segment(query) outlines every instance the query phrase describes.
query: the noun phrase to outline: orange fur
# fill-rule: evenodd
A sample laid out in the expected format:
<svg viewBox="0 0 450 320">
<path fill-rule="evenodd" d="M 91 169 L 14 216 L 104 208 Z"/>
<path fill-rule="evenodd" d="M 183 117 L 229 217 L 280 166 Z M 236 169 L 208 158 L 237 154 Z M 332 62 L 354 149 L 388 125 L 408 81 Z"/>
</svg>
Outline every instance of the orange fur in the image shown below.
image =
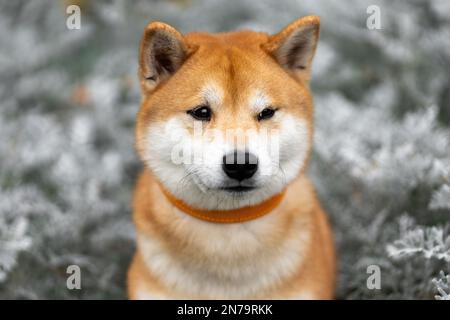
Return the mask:
<svg viewBox="0 0 450 320">
<path fill-rule="evenodd" d="M 255 220 L 232 225 L 216 224 L 198 220 L 177 210 L 163 194 L 159 186 L 160 182 L 150 168 L 145 169 L 136 184 L 133 203 L 134 219 L 139 240 L 136 254 L 128 272 L 128 292 L 131 299 L 150 298 L 176 298 L 199 299 L 219 298 L 254 299 L 333 299 L 335 286 L 335 255 L 332 233 L 325 214 L 305 173 L 303 165 L 296 179 L 286 187 L 286 193 L 280 205 L 269 214 Z M 274 122 L 258 123 L 245 106 L 253 87 L 263 88 L 271 98 L 272 103 L 291 116 L 306 121 L 311 146 L 313 127 L 313 102 L 308 83 L 311 69 L 286 70 L 277 62 L 274 52 L 293 31 L 304 26 L 317 26 L 317 37 L 319 21 L 317 17 L 306 17 L 293 23 L 276 35 L 246 31 L 218 34 L 194 33 L 183 36 L 174 29 L 162 23 L 153 23 L 148 26 L 142 43 L 140 60 L 141 64 L 140 75 L 143 98 L 136 125 L 136 146 L 139 154 L 144 160 L 147 147 L 145 137 L 149 124 L 162 123 L 192 107 L 203 103 L 199 92 L 205 83 L 212 82 L 223 88 L 224 95 L 221 106 L 214 105 L 210 106 L 217 114 L 207 126 L 222 130 L 239 127 L 246 129 L 277 128 L 281 124 Z M 189 269 L 196 261 L 204 267 L 205 279 L 209 273 L 208 269 L 220 265 L 228 265 L 237 269 L 250 266 L 264 275 L 264 268 L 258 269 L 258 264 L 276 265 L 280 250 L 293 250 L 288 262 L 278 262 L 287 269 L 260 286 L 261 290 L 224 291 L 204 290 L 187 290 L 176 281 L 170 282 L 171 274 L 164 274 L 164 270 L 152 270 L 148 264 L 146 239 L 150 239 L 162 257 L 167 257 L 189 275 Z M 153 84 L 148 81 L 152 71 L 143 67 L 149 35 L 156 31 L 170 32 L 177 41 L 181 41 L 185 56 L 175 61 L 177 69 L 173 74 L 162 74 Z M 210 252 L 212 244 L 207 242 L 222 241 L 221 231 L 228 230 L 231 238 L 235 232 L 248 230 L 256 230 L 255 237 L 263 234 L 255 244 L 231 250 L 234 244 L 230 243 L 230 248 L 216 249 L 216 256 Z M 196 236 L 209 235 L 204 244 Z M 184 125 L 192 131 L 192 124 L 186 119 Z M 308 147 L 307 159 L 311 153 Z M 228 252 L 237 252 L 228 256 Z M 291 245 L 298 242 L 300 246 Z"/>
</svg>

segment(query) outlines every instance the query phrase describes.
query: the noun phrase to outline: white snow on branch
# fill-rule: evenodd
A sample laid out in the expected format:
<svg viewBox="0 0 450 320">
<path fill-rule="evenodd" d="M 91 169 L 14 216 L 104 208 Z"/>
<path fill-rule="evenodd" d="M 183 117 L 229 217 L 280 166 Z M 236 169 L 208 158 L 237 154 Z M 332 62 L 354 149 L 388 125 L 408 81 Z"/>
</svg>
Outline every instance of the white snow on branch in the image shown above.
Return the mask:
<svg viewBox="0 0 450 320">
<path fill-rule="evenodd" d="M 435 226 L 431 227 L 415 226 L 411 218 L 405 216 L 400 219 L 400 238 L 387 246 L 387 251 L 390 256 L 394 258 L 400 258 L 417 254 L 420 254 L 428 259 L 434 258 L 448 262 L 450 262 L 450 235 L 446 235 L 443 228 Z"/>
<path fill-rule="evenodd" d="M 437 292 L 438 290 L 438 295 L 434 296 L 436 300 L 450 300 L 450 274 L 445 275 L 445 274 L 442 270 L 440 273 L 440 278 L 438 279 L 433 279 L 432 281 L 436 287 Z"/>
<path fill-rule="evenodd" d="M 430 210 L 431 209 L 450 209 L 450 184 L 445 184 L 447 185 L 442 185 L 438 190 L 433 193 L 432 199 L 429 205 Z"/>
</svg>

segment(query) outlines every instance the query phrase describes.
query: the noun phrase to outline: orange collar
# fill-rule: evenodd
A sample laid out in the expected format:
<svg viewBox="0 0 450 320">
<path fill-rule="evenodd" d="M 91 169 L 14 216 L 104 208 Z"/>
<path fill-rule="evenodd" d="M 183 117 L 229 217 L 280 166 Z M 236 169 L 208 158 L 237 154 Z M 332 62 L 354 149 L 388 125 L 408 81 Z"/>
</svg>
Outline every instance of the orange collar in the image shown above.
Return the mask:
<svg viewBox="0 0 450 320">
<path fill-rule="evenodd" d="M 180 210 L 196 218 L 210 222 L 221 223 L 234 223 L 243 222 L 255 219 L 267 214 L 277 207 L 281 202 L 284 196 L 285 190 L 258 204 L 251 206 L 247 206 L 235 209 L 225 210 L 210 210 L 194 208 L 187 204 L 183 201 L 175 197 L 164 188 L 160 186 L 163 193 L 171 204 Z"/>
</svg>

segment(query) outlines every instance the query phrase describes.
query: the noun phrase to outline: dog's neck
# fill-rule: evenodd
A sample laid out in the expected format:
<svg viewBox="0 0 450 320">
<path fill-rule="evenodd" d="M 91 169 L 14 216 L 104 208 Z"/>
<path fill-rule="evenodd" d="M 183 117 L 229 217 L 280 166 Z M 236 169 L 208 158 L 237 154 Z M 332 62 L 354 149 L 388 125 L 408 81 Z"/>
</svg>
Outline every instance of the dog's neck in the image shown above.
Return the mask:
<svg viewBox="0 0 450 320">
<path fill-rule="evenodd" d="M 253 220 L 263 216 L 269 213 L 277 207 L 283 199 L 285 191 L 281 192 L 258 204 L 250 206 L 246 206 L 239 208 L 227 210 L 208 210 L 195 208 L 189 205 L 182 200 L 177 198 L 162 186 L 158 185 L 169 202 L 178 209 L 185 213 L 202 220 L 215 223 L 238 223 Z"/>
</svg>

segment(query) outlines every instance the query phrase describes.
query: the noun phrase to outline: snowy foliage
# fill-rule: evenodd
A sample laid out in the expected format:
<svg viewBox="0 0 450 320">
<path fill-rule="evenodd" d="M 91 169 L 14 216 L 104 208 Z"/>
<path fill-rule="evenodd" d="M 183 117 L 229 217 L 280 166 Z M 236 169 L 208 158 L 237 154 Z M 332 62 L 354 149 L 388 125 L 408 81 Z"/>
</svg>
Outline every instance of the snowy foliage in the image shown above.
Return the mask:
<svg viewBox="0 0 450 320">
<path fill-rule="evenodd" d="M 434 258 L 450 262 L 450 235 L 444 237 L 444 232 L 442 228 L 434 227 L 422 228 L 424 227 L 414 227 L 411 219 L 405 216 L 400 221 L 400 238 L 387 247 L 387 250 L 390 255 L 394 257 L 400 257 L 418 254 L 422 254 L 427 259 Z"/>
<path fill-rule="evenodd" d="M 431 202 L 430 205 L 430 209 L 450 209 L 450 184 L 446 184 L 441 186 L 438 190 L 433 193 L 433 197 Z"/>
<path fill-rule="evenodd" d="M 437 289 L 439 294 L 434 297 L 438 300 L 450 300 L 450 275 L 446 275 L 441 271 L 439 279 L 433 279 L 433 283 L 434 283 Z"/>
<path fill-rule="evenodd" d="M 337 296 L 344 299 L 378 298 L 421 299 L 449 299 L 450 247 L 450 84 L 448 72 L 450 68 L 450 6 L 447 0 L 389 1 L 385 0 L 340 2 L 287 0 L 283 1 L 221 1 L 217 0 L 161 1 L 66 1 L 81 5 L 82 25 L 81 30 L 67 30 L 65 22 L 65 2 L 48 0 L 2 2 L 0 8 L 0 298 L 125 298 L 125 273 L 133 252 L 134 240 L 130 203 L 133 182 L 140 167 L 133 146 L 134 119 L 140 103 L 137 79 L 137 48 L 143 28 L 151 20 L 163 20 L 185 32 L 199 30 L 215 32 L 246 28 L 274 32 L 301 15 L 316 14 L 322 18 L 321 40 L 314 63 L 312 87 L 316 106 L 316 137 L 310 172 L 334 227 L 339 256 L 339 285 Z M 67 290 L 66 285 L 66 267 L 72 264 L 80 265 L 82 272 L 82 290 Z M 370 290 L 366 287 L 367 265 L 381 266 L 381 290 Z M 379 5 L 381 12 L 381 30 L 366 29 L 368 5 Z"/>
</svg>

